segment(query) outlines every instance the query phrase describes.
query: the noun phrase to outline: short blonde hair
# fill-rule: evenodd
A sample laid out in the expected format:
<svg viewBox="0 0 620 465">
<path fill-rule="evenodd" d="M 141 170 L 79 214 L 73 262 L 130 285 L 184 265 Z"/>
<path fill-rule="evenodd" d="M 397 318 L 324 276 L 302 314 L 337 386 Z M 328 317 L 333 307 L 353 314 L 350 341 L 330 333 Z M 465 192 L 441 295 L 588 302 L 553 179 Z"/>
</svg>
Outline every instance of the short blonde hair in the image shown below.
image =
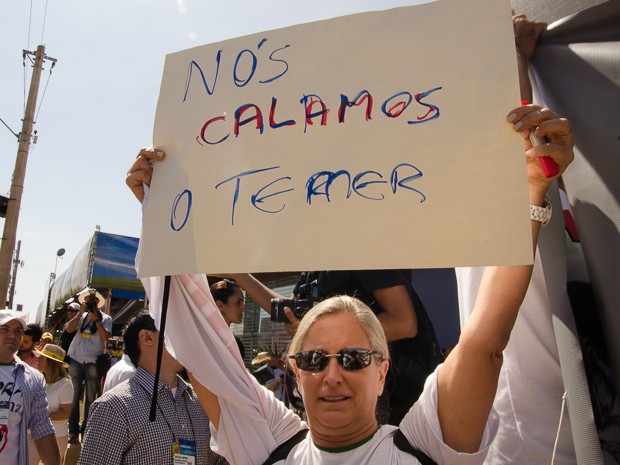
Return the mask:
<svg viewBox="0 0 620 465">
<path fill-rule="evenodd" d="M 388 360 L 389 356 L 388 345 L 382 325 L 369 307 L 360 300 L 350 296 L 342 295 L 329 298 L 317 304 L 303 317 L 293 338 L 289 346 L 289 355 L 293 355 L 303 350 L 303 346 L 309 331 L 313 324 L 326 315 L 351 315 L 356 319 L 369 341 L 371 350 L 378 351 L 383 354 L 383 360 Z"/>
</svg>

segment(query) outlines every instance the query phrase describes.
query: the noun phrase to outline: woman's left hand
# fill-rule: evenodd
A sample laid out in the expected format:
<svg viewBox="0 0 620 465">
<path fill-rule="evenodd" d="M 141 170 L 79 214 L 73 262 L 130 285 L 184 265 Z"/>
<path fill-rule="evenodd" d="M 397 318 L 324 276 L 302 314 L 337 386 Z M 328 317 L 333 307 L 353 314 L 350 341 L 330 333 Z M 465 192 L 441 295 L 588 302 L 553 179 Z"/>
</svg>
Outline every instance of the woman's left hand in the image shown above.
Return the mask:
<svg viewBox="0 0 620 465">
<path fill-rule="evenodd" d="M 509 113 L 507 120 L 513 124 L 513 129 L 522 134 L 525 143 L 528 179 L 530 189 L 539 190 L 544 194 L 551 182 L 561 176 L 574 157 L 573 150 L 574 143 L 571 123 L 567 119 L 558 117 L 555 113 L 548 109 L 535 104 L 531 104 L 516 108 Z M 548 178 L 544 172 L 539 159 L 543 157 L 549 157 L 558 167 L 557 174 Z M 532 146 L 529 136 L 531 130 L 534 137 L 547 141 L 540 145 Z"/>
</svg>

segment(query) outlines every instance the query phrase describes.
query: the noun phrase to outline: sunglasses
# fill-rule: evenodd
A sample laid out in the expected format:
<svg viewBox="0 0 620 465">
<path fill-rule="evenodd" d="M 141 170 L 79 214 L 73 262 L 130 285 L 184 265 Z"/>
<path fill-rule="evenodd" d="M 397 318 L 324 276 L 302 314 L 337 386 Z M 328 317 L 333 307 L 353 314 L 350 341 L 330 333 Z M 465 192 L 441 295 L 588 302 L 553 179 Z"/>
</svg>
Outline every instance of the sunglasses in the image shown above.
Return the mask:
<svg viewBox="0 0 620 465">
<path fill-rule="evenodd" d="M 289 355 L 289 359 L 294 359 L 298 368 L 304 371 L 316 373 L 323 371 L 327 366 L 329 362 L 329 358 L 335 357 L 343 369 L 350 371 L 360 370 L 369 366 L 372 360 L 373 354 L 379 362 L 383 360 L 383 355 L 381 352 L 368 349 L 358 348 L 345 348 L 334 354 L 329 354 L 322 350 L 313 350 L 303 351 L 293 355 Z"/>
</svg>

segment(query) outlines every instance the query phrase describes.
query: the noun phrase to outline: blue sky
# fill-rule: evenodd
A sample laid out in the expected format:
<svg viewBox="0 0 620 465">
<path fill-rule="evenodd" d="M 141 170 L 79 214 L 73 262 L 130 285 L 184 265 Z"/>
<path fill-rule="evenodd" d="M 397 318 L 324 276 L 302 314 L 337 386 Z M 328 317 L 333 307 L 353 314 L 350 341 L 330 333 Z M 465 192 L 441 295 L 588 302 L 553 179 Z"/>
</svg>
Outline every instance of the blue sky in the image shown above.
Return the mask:
<svg viewBox="0 0 620 465">
<path fill-rule="evenodd" d="M 66 254 L 58 261 L 57 274 L 62 273 L 100 225 L 103 232 L 139 237 L 141 221 L 139 205 L 124 183 L 125 173 L 139 148 L 150 144 L 164 61 L 166 54 L 196 46 L 267 30 L 349 14 L 421 3 L 417 0 L 271 0 L 260 2 L 248 0 L 110 0 L 105 2 L 76 0 L 0 0 L 0 118 L 17 134 L 20 130 L 32 69 L 22 65 L 22 49 L 34 51 L 39 44 L 46 45 L 46 55 L 59 60 L 50 76 L 50 63 L 46 63 L 42 76 L 35 122 L 38 140 L 29 153 L 17 234 L 21 244 L 20 258 L 25 264 L 18 269 L 14 304 L 22 304 L 32 319 L 46 292 L 46 281 L 55 268 L 57 250 L 64 247 Z M 17 140 L 4 125 L 0 125 L 0 194 L 8 197 L 17 149 Z"/>
</svg>

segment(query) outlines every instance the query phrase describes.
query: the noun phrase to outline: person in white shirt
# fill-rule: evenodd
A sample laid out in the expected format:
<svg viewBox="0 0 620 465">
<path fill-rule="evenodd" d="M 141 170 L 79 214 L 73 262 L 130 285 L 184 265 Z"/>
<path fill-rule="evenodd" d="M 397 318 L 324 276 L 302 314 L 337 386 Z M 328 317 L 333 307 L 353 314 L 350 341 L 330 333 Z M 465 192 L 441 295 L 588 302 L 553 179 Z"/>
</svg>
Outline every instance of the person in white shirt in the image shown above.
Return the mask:
<svg viewBox="0 0 620 465">
<path fill-rule="evenodd" d="M 49 407 L 49 415 L 55 430 L 56 439 L 59 448 L 61 464 L 63 463 L 67 448 L 68 442 L 68 421 L 72 407 L 73 393 L 73 385 L 68 374 L 68 365 L 64 361 L 66 353 L 60 346 L 47 343 L 37 354 L 39 357 L 39 369 L 43 374 L 46 381 L 46 390 Z M 38 465 L 39 461 L 39 456 L 36 449 L 30 448 L 30 464 Z"/>
<path fill-rule="evenodd" d="M 475 308 L 456 346 L 447 358 L 427 380 L 422 395 L 398 426 L 379 425 L 375 416 L 378 396 L 382 393 L 389 365 L 387 343 L 381 324 L 369 308 L 357 299 L 345 296 L 333 297 L 318 304 L 299 321 L 287 307 L 285 314 L 298 327 L 288 351 L 309 422 L 305 423 L 247 373 L 234 349 L 234 341 L 210 293 L 205 275 L 177 275 L 170 279 L 169 305 L 175 311 L 165 330 L 176 356 L 187 369 L 202 406 L 212 422 L 214 450 L 232 463 L 262 464 L 290 439 L 301 434 L 304 438 L 273 464 L 416 464 L 420 461 L 398 445 L 395 438 L 403 438 L 409 447 L 422 452 L 438 463 L 482 464 L 498 427 L 497 415 L 492 408 L 502 362 L 502 356 L 531 278 L 532 265 L 487 267 Z M 545 195 L 551 182 L 562 174 L 574 156 L 571 124 L 540 105 L 525 105 L 509 111 L 507 121 L 524 139 L 531 219 L 532 244 L 535 249 L 541 224 L 548 222 L 551 213 Z M 166 154 L 152 148 L 141 150 L 129 171 L 126 182 L 140 201 L 144 199 L 144 185 L 151 180 L 152 162 L 164 160 Z M 164 278 L 143 279 L 154 314 L 161 308 Z M 542 156 L 551 158 L 558 166 L 558 174 L 546 178 L 539 160 Z M 528 138 L 531 128 L 537 137 L 546 137 L 546 144 L 533 147 Z"/>
<path fill-rule="evenodd" d="M 129 355 L 123 354 L 122 358 L 112 366 L 106 375 L 102 393 L 104 393 L 126 380 L 131 378 L 135 372 L 135 367 L 128 356 Z"/>
</svg>

